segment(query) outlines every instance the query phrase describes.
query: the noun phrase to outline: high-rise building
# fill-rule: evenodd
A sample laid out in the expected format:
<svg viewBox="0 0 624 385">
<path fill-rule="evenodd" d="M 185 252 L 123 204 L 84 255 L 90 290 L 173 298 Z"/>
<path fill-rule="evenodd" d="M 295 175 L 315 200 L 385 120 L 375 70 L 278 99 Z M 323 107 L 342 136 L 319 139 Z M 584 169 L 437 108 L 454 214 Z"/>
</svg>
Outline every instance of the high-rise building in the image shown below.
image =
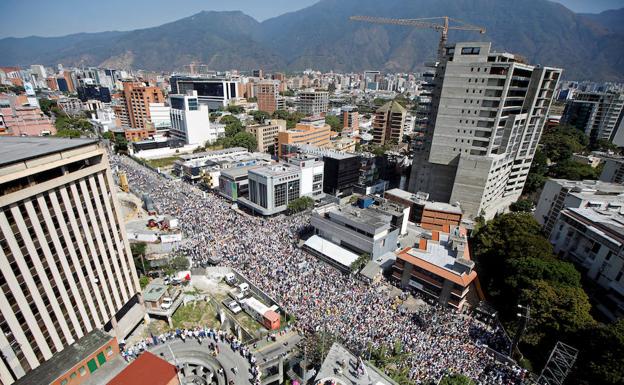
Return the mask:
<svg viewBox="0 0 624 385">
<path fill-rule="evenodd" d="M 72 93 L 76 92 L 75 81 L 74 83 L 73 75 L 71 71 L 63 71 L 62 76 L 65 81 L 67 89 L 66 92 Z"/>
<path fill-rule="evenodd" d="M 279 94 L 279 88 L 280 82 L 275 80 L 266 80 L 256 84 L 256 90 L 255 94 L 257 98 L 258 108 L 260 111 L 264 111 L 272 115 L 277 109 L 278 111 L 279 100 L 281 97 Z"/>
<path fill-rule="evenodd" d="M 170 95 L 171 117 L 171 128 L 170 132 L 173 137 L 183 140 L 187 144 L 203 144 L 216 141 L 217 137 L 216 132 L 212 132 L 209 117 L 209 111 L 207 105 L 201 105 L 198 100 L 197 91 L 190 91 L 185 95 Z"/>
<path fill-rule="evenodd" d="M 378 145 L 397 144 L 401 143 L 405 125 L 407 110 L 396 101 L 391 101 L 382 106 L 376 111 L 373 122 L 373 143 Z"/>
<path fill-rule="evenodd" d="M 0 142 L 0 267 L 2 279 L 0 283 L 0 351 L 0 381 L 7 385 L 20 378 L 95 329 L 103 329 L 123 338 L 143 320 L 139 294 L 139 283 L 121 215 L 121 209 L 115 197 L 115 188 L 105 149 L 94 140 L 22 137 L 1 137 Z"/>
<path fill-rule="evenodd" d="M 284 151 L 285 146 L 297 144 L 307 144 L 322 148 L 326 148 L 330 146 L 331 127 L 322 119 L 316 120 L 303 120 L 293 129 L 278 133 L 278 153 L 280 158 Z"/>
<path fill-rule="evenodd" d="M 585 132 L 592 140 L 613 140 L 623 116 L 624 102 L 624 92 L 579 92 L 575 94 L 575 98 L 567 102 L 565 110 L 561 120 L 561 124 L 570 124 Z"/>
<path fill-rule="evenodd" d="M 257 151 L 262 152 L 268 152 L 273 145 L 273 152 L 277 152 L 278 142 L 278 136 L 280 132 L 285 132 L 287 127 L 287 123 L 285 120 L 273 119 L 264 124 L 246 126 L 246 131 L 250 133 L 256 137 L 257 145 Z"/>
<path fill-rule="evenodd" d="M 101 86 L 91 85 L 85 85 L 77 87 L 78 97 L 81 101 L 85 102 L 88 100 L 98 100 L 105 103 L 111 103 L 111 96 L 109 88 Z"/>
<path fill-rule="evenodd" d="M 146 128 L 146 121 L 150 119 L 150 112 L 149 107 L 150 103 L 164 103 L 164 97 L 161 89 L 153 86 L 147 86 L 143 83 L 139 82 L 123 82 L 123 91 L 128 117 L 129 123 L 132 128 Z"/>
<path fill-rule="evenodd" d="M 328 111 L 329 101 L 329 93 L 326 91 L 313 91 L 302 91 L 298 94 L 297 107 L 297 111 L 307 116 L 315 116 L 324 115 Z"/>
<path fill-rule="evenodd" d="M 239 82 L 235 80 L 228 80 L 223 78 L 205 77 L 192 77 L 175 75 L 170 77 L 171 94 L 179 94 L 183 95 L 192 90 L 197 91 L 198 99 L 201 104 L 206 104 L 210 110 L 216 110 L 228 106 L 232 100 L 238 98 L 238 86 Z"/>
<path fill-rule="evenodd" d="M 549 109 L 562 69 L 529 65 L 521 58 L 508 53 L 497 53 L 490 50 L 491 43 L 481 42 L 467 42 L 448 46 L 441 61 L 437 66 L 432 95 L 431 118 L 428 123 L 423 145 L 415 149 L 409 191 L 429 193 L 432 200 L 453 203 L 459 202 L 466 216 L 474 218 L 482 214 L 488 219 L 505 210 L 520 197 L 544 126 L 548 117 Z"/>
<path fill-rule="evenodd" d="M 359 114 L 358 110 L 356 106 L 350 106 L 348 105 L 341 108 L 341 120 L 343 129 L 342 132 L 347 134 L 357 132 L 359 131 Z"/>
</svg>

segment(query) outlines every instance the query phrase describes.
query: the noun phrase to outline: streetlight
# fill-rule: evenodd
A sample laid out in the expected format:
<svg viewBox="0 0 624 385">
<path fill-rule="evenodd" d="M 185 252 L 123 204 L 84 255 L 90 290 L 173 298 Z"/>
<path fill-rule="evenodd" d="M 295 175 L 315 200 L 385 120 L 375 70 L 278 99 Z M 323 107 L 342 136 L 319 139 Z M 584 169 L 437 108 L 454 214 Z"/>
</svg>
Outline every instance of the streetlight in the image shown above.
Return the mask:
<svg viewBox="0 0 624 385">
<path fill-rule="evenodd" d="M 523 334 L 525 333 L 528 322 L 531 319 L 530 314 L 530 305 L 525 306 L 518 304 L 517 306 L 519 310 L 524 310 L 524 312 L 520 312 L 516 314 L 518 318 L 518 327 L 512 343 L 509 356 L 513 356 L 514 351 L 517 349 L 517 346 Z"/>
</svg>

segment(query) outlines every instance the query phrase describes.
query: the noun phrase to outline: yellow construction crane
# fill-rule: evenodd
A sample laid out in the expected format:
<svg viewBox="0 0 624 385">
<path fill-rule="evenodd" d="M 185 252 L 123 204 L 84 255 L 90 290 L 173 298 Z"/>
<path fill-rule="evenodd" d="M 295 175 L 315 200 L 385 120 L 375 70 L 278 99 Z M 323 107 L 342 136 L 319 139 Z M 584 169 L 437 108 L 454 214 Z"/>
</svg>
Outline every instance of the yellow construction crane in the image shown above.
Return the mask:
<svg viewBox="0 0 624 385">
<path fill-rule="evenodd" d="M 350 20 L 381 24 L 402 25 L 425 29 L 432 29 L 440 32 L 441 36 L 439 44 L 438 55 L 438 60 L 443 59 L 445 48 L 447 43 L 449 30 L 475 31 L 484 34 L 487 30 L 483 27 L 476 26 L 447 16 L 427 18 L 409 19 L 400 19 L 379 17 L 361 16 L 351 16 Z M 450 21 L 456 24 L 457 25 L 450 25 Z"/>
</svg>

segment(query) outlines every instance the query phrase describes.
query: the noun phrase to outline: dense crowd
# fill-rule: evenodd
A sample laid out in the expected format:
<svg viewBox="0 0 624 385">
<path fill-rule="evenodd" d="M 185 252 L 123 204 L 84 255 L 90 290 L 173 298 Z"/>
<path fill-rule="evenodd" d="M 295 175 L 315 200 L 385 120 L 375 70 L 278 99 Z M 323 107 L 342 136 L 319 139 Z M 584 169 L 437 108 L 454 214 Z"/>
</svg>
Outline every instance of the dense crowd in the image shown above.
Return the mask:
<svg viewBox="0 0 624 385">
<path fill-rule="evenodd" d="M 127 158 L 113 156 L 111 162 L 114 168 L 118 166 L 125 172 L 134 191 L 147 194 L 151 197 L 160 213 L 178 217 L 185 238 L 179 251 L 191 257 L 195 265 L 203 265 L 210 259 L 220 259 L 222 264 L 236 268 L 259 287 L 281 303 L 287 311 L 296 316 L 297 328 L 306 334 L 322 330 L 336 336 L 351 350 L 364 355 L 373 348 L 400 343 L 407 356 L 399 366 L 409 369 L 409 377 L 417 384 L 439 379 L 445 372 L 460 372 L 476 380 L 480 384 L 522 384 L 526 374 L 522 369 L 498 364 L 482 345 L 499 340 L 499 334 L 472 318 L 438 306 L 423 307 L 415 316 L 423 322 L 413 322 L 414 314 L 408 314 L 391 305 L 393 300 L 383 289 L 384 283 L 367 285 L 321 262 L 297 247 L 298 231 L 309 226 L 309 215 L 283 216 L 267 219 L 244 215 L 230 208 L 231 204 L 216 195 L 205 193 L 183 181 L 167 179 Z"/>
<path fill-rule="evenodd" d="M 251 376 L 251 383 L 255 385 L 259 385 L 261 374 L 257 365 L 257 360 L 250 349 L 246 346 L 234 336 L 232 334 L 210 328 L 202 328 L 198 327 L 193 329 L 178 329 L 149 337 L 136 343 L 131 346 L 127 346 L 122 342 L 120 345 L 122 357 L 128 362 L 134 360 L 144 352 L 156 346 L 176 340 L 184 342 L 188 340 L 196 340 L 200 346 L 205 346 L 206 350 L 216 357 L 220 355 L 220 349 L 219 344 L 227 344 L 232 351 L 238 354 L 250 364 L 249 373 Z M 225 375 L 223 368 L 219 368 L 219 373 L 210 373 L 211 376 L 218 375 L 224 377 Z M 234 370 L 234 375 L 238 375 L 238 369 L 236 366 Z"/>
</svg>

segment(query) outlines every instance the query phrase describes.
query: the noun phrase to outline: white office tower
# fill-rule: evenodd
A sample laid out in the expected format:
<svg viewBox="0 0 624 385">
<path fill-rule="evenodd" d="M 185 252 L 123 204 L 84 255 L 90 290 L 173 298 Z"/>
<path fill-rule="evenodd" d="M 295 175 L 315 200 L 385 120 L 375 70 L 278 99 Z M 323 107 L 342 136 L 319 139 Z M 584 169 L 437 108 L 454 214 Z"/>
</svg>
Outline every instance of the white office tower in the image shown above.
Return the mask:
<svg viewBox="0 0 624 385">
<path fill-rule="evenodd" d="M 115 194 L 116 189 L 105 151 L 96 140 L 31 137 L 0 137 L 0 309 L 0 352 L 0 384 L 11 384 L 94 330 L 101 329 L 113 332 L 119 340 L 128 335 L 144 318 L 139 296 L 140 287 L 124 226 L 120 207 Z"/>
<path fill-rule="evenodd" d="M 507 53 L 490 52 L 491 43 L 481 42 L 468 42 L 446 47 L 446 55 L 437 66 L 433 89 L 431 118 L 425 132 L 425 141 L 415 152 L 409 188 L 411 192 L 428 192 L 432 200 L 453 203 L 459 202 L 466 216 L 473 218 L 483 214 L 487 218 L 504 211 L 520 197 L 535 153 L 562 70 L 557 68 L 534 66 L 526 64 L 523 58 Z"/>
<path fill-rule="evenodd" d="M 202 104 L 200 105 L 198 100 L 197 91 L 191 90 L 185 95 L 170 95 L 171 135 L 176 138 L 183 140 L 187 144 L 204 144 L 207 142 L 214 142 L 217 138 L 217 134 L 216 130 L 212 130 L 209 118 L 209 110 L 207 105 Z"/>
</svg>

